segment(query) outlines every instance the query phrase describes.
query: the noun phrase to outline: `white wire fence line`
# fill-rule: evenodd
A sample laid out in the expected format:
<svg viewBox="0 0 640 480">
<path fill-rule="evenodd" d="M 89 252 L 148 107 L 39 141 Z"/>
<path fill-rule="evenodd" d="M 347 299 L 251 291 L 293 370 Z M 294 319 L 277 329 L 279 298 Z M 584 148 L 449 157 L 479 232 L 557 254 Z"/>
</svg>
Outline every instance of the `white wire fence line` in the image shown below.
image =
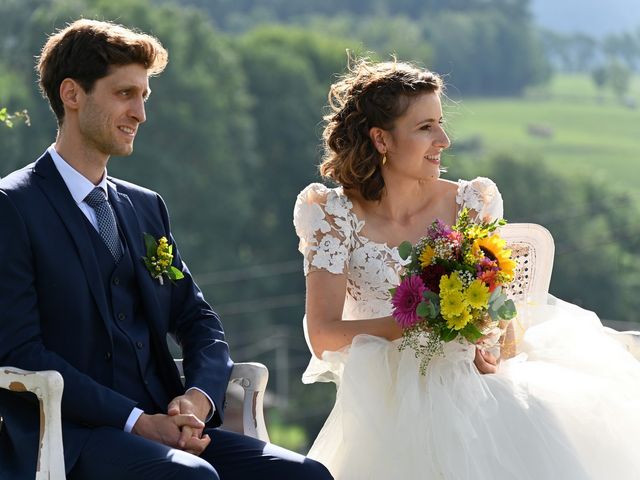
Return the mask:
<svg viewBox="0 0 640 480">
<path fill-rule="evenodd" d="M 199 286 L 209 286 L 242 281 L 288 274 L 298 273 L 302 274 L 302 259 L 296 260 L 288 260 L 281 262 L 259 265 L 254 265 L 244 268 L 205 273 L 193 274 Z"/>
</svg>

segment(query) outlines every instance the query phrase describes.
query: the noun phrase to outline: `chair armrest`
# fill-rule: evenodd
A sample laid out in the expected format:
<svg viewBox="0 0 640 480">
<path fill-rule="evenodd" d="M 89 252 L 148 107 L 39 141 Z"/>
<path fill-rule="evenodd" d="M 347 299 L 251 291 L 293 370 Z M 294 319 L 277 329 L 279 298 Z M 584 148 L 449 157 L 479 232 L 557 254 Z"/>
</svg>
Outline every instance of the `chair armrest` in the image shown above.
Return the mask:
<svg viewBox="0 0 640 480">
<path fill-rule="evenodd" d="M 640 360 L 640 331 L 618 331 L 608 327 L 604 327 L 605 332 L 613 338 L 623 344 L 626 349 L 638 360 Z"/>
<path fill-rule="evenodd" d="M 244 390 L 242 405 L 243 429 L 244 434 L 269 443 L 269 438 L 265 423 L 263 410 L 264 397 L 269 376 L 267 367 L 262 364 L 254 362 L 248 362 L 246 363 L 235 363 L 232 370 L 230 378 L 230 383 L 239 384 Z M 183 370 L 182 359 L 174 359 L 175 363 L 182 378 L 184 374 Z"/>
<path fill-rule="evenodd" d="M 64 385 L 63 377 L 56 371 L 39 371 L 35 372 L 22 370 L 14 367 L 0 367 L 0 387 L 16 392 L 32 392 L 37 396 L 40 406 L 40 437 L 37 468 L 35 475 L 36 480 L 65 480 L 65 474 L 61 422 L 61 402 Z"/>
<path fill-rule="evenodd" d="M 243 406 L 243 426 L 245 435 L 253 437 L 269 443 L 269 438 L 265 423 L 263 409 L 264 396 L 269 376 L 267 367 L 262 364 L 254 362 L 247 363 L 235 363 L 231 373 L 230 382 L 237 384 L 243 387 L 244 391 Z"/>
</svg>

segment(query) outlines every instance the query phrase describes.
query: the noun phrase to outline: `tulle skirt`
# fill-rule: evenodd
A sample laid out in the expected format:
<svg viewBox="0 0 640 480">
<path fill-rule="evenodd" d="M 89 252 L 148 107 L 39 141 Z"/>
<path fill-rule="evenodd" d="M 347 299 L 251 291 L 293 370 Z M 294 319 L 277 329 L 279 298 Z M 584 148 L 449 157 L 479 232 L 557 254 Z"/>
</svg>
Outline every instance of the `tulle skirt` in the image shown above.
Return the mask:
<svg viewBox="0 0 640 480">
<path fill-rule="evenodd" d="M 322 360 L 313 359 L 303 378 L 305 382 L 333 380 L 338 386 L 336 404 L 308 455 L 324 463 L 338 480 L 374 479 L 519 480 L 561 480 L 586 479 L 619 480 L 640 479 L 640 455 L 637 444 L 640 439 L 640 364 L 620 344 L 605 333 L 596 315 L 559 300 L 555 305 L 521 307 L 517 322 L 527 330 L 518 338 L 519 355 L 501 363 L 497 374 L 480 375 L 473 364 L 474 346 L 453 342 L 445 345 L 445 354 L 431 360 L 425 376 L 419 374 L 419 363 L 412 350 L 398 351 L 398 343 L 366 335 L 356 336 L 350 348 L 340 352 L 325 352 Z"/>
</svg>

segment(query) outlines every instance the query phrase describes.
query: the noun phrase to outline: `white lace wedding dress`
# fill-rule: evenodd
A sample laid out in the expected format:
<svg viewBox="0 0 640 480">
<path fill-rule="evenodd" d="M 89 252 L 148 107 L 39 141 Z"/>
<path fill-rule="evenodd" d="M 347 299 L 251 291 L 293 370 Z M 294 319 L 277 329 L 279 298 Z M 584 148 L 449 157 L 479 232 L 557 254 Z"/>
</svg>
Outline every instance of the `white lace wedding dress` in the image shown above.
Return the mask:
<svg viewBox="0 0 640 480">
<path fill-rule="evenodd" d="M 336 404 L 308 455 L 324 463 L 338 480 L 414 479 L 479 480 L 563 480 L 586 479 L 611 480 L 640 479 L 640 455 L 636 452 L 640 434 L 640 364 L 615 341 L 606 335 L 596 314 L 553 298 L 553 305 L 519 305 L 518 323 L 529 325 L 518 346 L 522 354 L 501 363 L 498 374 L 480 375 L 473 364 L 474 346 L 453 342 L 445 345 L 445 355 L 432 359 L 425 376 L 421 376 L 412 350 L 399 351 L 395 342 L 368 335 L 358 335 L 350 346 L 337 352 L 325 352 L 321 360 L 313 356 L 303 377 L 303 382 L 332 381 L 337 385 Z M 341 188 L 332 189 L 313 183 L 299 194 L 294 211 L 294 221 L 304 259 L 304 274 L 319 269 L 348 274 L 343 320 L 390 316 L 389 288 L 397 284 L 402 265 L 397 249 L 371 241 L 359 234 L 365 223 L 357 218 Z M 467 206 L 488 217 L 502 217 L 502 199 L 494 183 L 486 178 L 459 182 L 457 206 Z"/>
</svg>

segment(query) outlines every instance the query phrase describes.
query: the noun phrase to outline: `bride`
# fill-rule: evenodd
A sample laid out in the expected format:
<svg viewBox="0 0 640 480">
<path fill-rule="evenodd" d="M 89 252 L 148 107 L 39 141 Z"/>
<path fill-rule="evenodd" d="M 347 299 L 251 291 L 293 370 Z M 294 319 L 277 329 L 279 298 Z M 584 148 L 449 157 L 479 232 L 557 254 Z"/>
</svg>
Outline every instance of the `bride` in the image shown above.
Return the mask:
<svg viewBox="0 0 640 480">
<path fill-rule="evenodd" d="M 404 265 L 396 247 L 405 240 L 415 243 L 436 218 L 453 225 L 459 211 L 466 206 L 477 219 L 489 220 L 502 217 L 502 198 L 494 182 L 485 178 L 455 182 L 439 179 L 441 152 L 451 144 L 442 126 L 441 79 L 435 74 L 401 62 L 372 63 L 362 60 L 330 90 L 330 108 L 324 132 L 325 156 L 319 171 L 339 186 L 333 189 L 314 182 L 299 194 L 294 211 L 294 222 L 303 255 L 307 289 L 305 334 L 313 356 L 303 377 L 303 382 L 334 381 L 337 387 L 336 404 L 308 455 L 323 462 L 338 479 L 439 479 L 454 480 L 640 479 L 640 459 L 635 447 L 640 429 L 640 364 L 621 346 L 604 333 L 597 315 L 556 299 L 546 305 L 518 305 L 518 323 L 529 327 L 517 340 L 518 355 L 498 357 L 470 343 L 449 342 L 444 347 L 444 353 L 432 359 L 424 376 L 411 349 L 398 350 L 400 329 L 391 316 L 389 289 L 397 285 Z"/>
</svg>

